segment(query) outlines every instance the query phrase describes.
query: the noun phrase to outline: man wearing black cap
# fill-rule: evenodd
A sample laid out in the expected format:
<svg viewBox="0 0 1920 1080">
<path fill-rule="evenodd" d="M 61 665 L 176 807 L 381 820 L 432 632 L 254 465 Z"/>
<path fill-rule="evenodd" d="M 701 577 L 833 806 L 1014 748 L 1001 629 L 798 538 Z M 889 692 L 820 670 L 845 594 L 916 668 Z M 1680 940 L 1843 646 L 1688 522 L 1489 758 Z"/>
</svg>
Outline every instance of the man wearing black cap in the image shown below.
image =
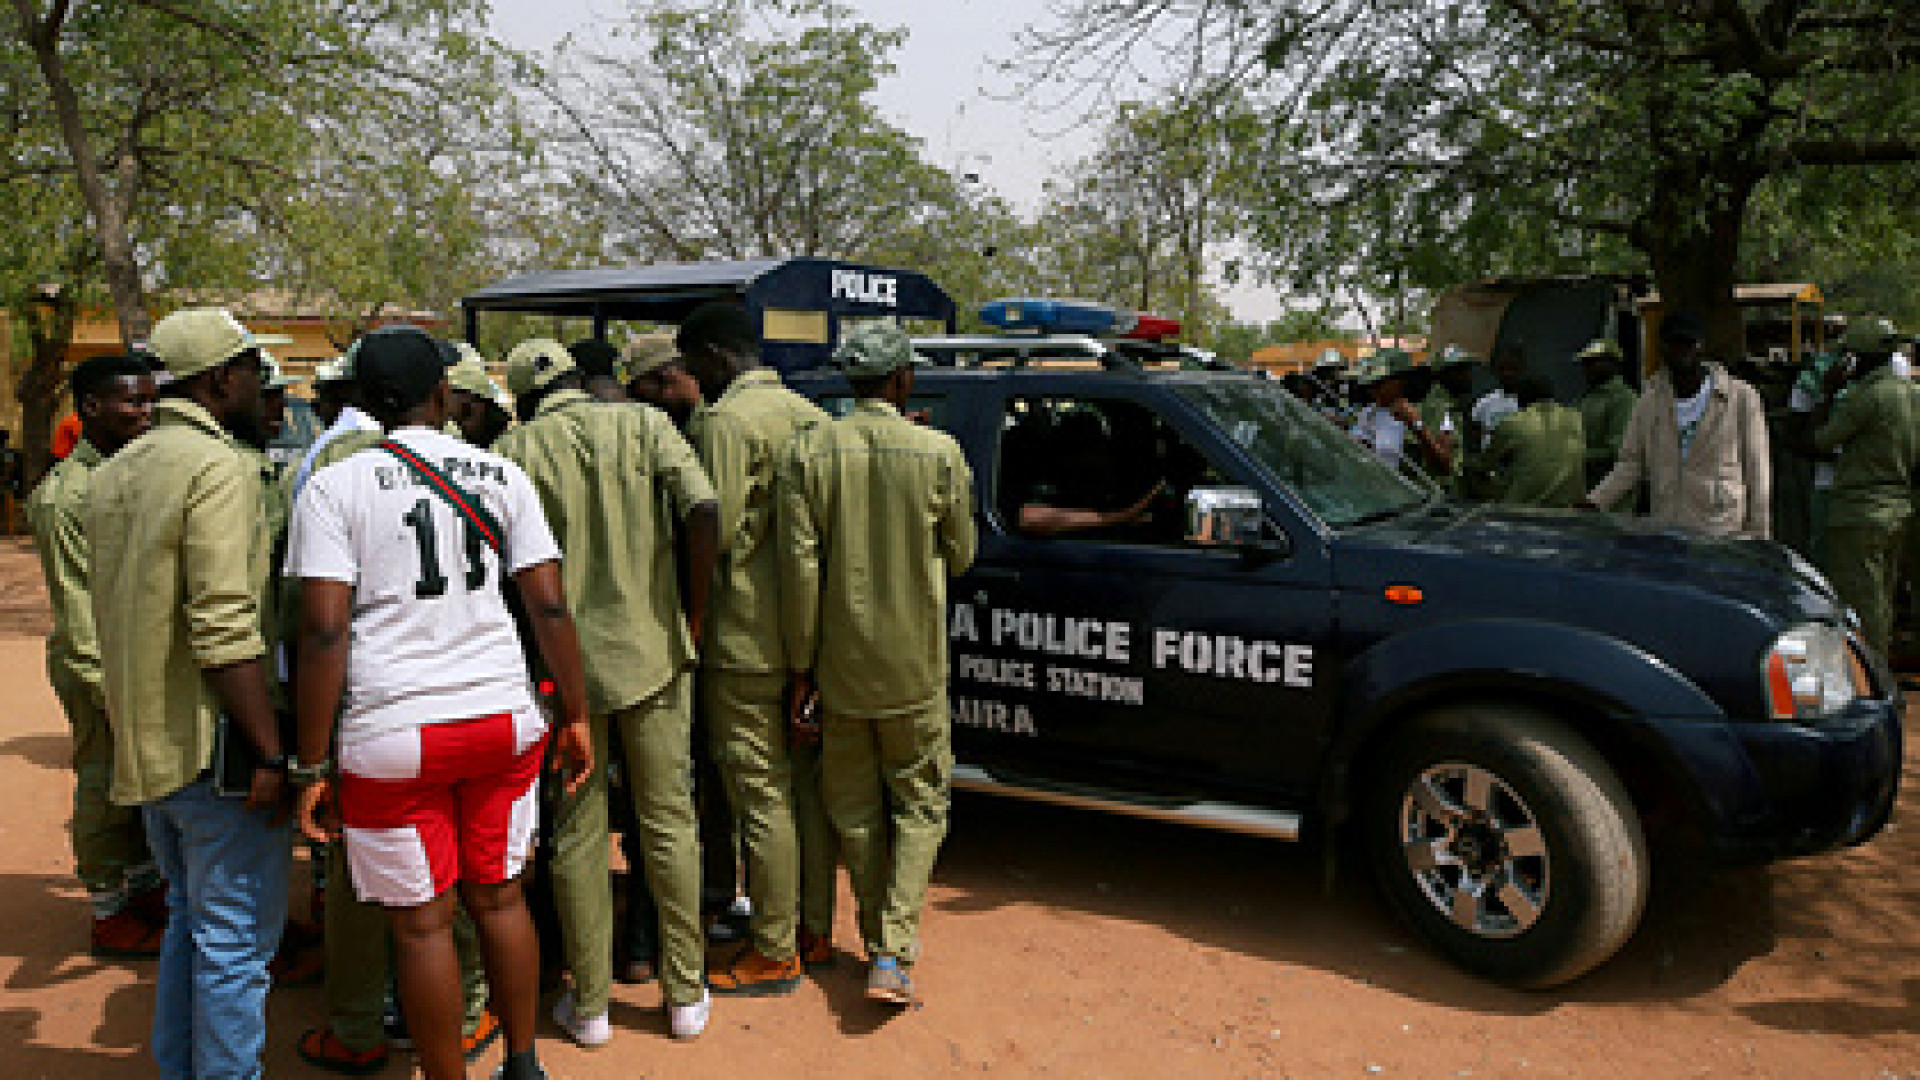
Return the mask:
<svg viewBox="0 0 1920 1080">
<path fill-rule="evenodd" d="M 1629 497 L 1643 480 L 1649 489 L 1651 519 L 1717 534 L 1766 538 L 1770 536 L 1771 470 L 1764 406 L 1756 390 L 1701 354 L 1705 326 L 1693 311 L 1679 310 L 1665 316 L 1659 331 L 1664 367 L 1648 379 L 1645 392 L 1635 404 L 1618 458 L 1610 472 L 1586 497 L 1589 507 L 1609 508 Z"/>
<path fill-rule="evenodd" d="M 589 338 L 572 343 L 567 348 L 583 378 L 586 391 L 594 400 L 611 403 L 624 403 L 630 400 L 627 390 L 619 378 L 616 371 L 619 361 L 619 351 L 605 341 L 595 338 Z"/>
<path fill-rule="evenodd" d="M 451 931 L 455 885 L 480 934 L 495 1005 L 506 1030 L 508 1057 L 497 1076 L 520 1080 L 544 1076 L 533 1054 L 539 948 L 516 880 L 531 848 L 537 818 L 536 785 L 549 727 L 534 701 L 519 637 L 498 585 L 510 573 L 523 598 L 531 633 L 558 687 L 564 721 L 558 732 L 559 757 L 577 788 L 593 766 L 579 647 L 559 575 L 559 551 L 531 483 L 518 466 L 442 433 L 451 404 L 446 372 L 458 354 L 414 327 L 376 330 L 360 342 L 356 371 L 365 404 L 391 434 L 384 443 L 317 472 L 301 494 L 292 519 L 286 573 L 302 581 L 297 781 L 301 829 L 314 841 L 344 839 L 356 894 L 386 907 L 395 940 L 400 991 L 423 1072 L 433 1078 L 463 1076 L 461 978 Z"/>
</svg>

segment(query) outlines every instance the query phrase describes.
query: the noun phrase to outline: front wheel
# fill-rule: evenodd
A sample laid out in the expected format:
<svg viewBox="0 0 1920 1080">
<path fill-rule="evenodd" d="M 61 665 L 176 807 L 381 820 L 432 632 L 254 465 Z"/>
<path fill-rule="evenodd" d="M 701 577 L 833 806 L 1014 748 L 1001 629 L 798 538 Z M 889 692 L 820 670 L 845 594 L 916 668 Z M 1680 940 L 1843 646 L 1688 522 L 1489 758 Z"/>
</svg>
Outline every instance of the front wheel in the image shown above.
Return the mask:
<svg viewBox="0 0 1920 1080">
<path fill-rule="evenodd" d="M 1517 987 L 1543 989 L 1575 979 L 1611 957 L 1633 933 L 1642 914 L 1649 884 L 1649 861 L 1640 822 L 1621 782 L 1597 751 L 1569 727 L 1537 711 L 1507 704 L 1449 707 L 1420 718 L 1395 738 L 1367 787 L 1361 823 L 1376 875 L 1394 907 L 1439 949 L 1477 974 Z"/>
</svg>

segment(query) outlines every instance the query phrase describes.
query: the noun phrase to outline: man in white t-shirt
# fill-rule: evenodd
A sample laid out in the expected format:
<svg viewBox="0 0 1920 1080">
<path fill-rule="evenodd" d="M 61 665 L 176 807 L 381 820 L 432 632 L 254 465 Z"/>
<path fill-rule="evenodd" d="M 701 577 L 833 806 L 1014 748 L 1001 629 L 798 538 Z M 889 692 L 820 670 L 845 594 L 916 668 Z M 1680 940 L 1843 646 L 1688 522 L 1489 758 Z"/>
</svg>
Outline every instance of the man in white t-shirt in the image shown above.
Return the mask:
<svg viewBox="0 0 1920 1080">
<path fill-rule="evenodd" d="M 508 1057 L 496 1076 L 519 1080 L 544 1076 L 532 1050 L 539 966 L 537 942 L 516 879 L 530 852 L 537 816 L 535 789 L 548 735 L 500 580 L 510 574 L 524 601 L 529 628 L 558 687 L 563 716 L 558 753 L 578 784 L 593 767 L 579 648 L 560 582 L 558 548 L 527 475 L 505 459 L 441 433 L 452 401 L 445 373 L 458 354 L 414 327 L 393 327 L 363 337 L 355 363 L 362 396 L 391 439 L 314 472 L 294 508 L 285 573 L 303 583 L 298 703 L 302 830 L 317 840 L 343 834 L 354 888 L 361 899 L 386 906 L 394 934 L 401 997 L 422 1070 L 431 1078 L 463 1076 L 461 979 L 451 934 L 454 885 L 480 933 L 495 1010 L 505 1028 Z"/>
</svg>

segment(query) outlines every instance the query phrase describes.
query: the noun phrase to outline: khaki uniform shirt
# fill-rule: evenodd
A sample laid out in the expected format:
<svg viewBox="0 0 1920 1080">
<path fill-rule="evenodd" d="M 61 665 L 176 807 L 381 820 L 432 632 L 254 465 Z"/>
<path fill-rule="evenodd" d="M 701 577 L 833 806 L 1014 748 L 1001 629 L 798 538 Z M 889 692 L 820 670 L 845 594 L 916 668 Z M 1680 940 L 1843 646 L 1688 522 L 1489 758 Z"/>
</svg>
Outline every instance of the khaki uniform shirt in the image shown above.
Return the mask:
<svg viewBox="0 0 1920 1080">
<path fill-rule="evenodd" d="M 1577 406 L 1582 422 L 1586 441 L 1585 454 L 1588 475 L 1594 483 L 1605 475 L 1619 455 L 1638 395 L 1628 386 L 1622 377 L 1616 376 L 1602 385 L 1588 390 L 1580 399 Z"/>
<path fill-rule="evenodd" d="M 1841 449 L 1835 473 L 1828 516 L 1829 526 L 1899 525 L 1905 521 L 1913 508 L 1912 483 L 1920 446 L 1920 392 L 1884 364 L 1859 382 L 1834 405 L 1827 422 L 1813 435 L 1816 448 L 1823 452 Z"/>
<path fill-rule="evenodd" d="M 650 697 L 693 661 L 696 652 L 685 622 L 679 587 L 674 524 L 700 504 L 714 501 L 714 492 L 692 449 L 663 412 L 647 406 L 599 403 L 580 390 L 560 390 L 542 400 L 534 418 L 503 435 L 493 450 L 520 465 L 531 479 L 563 553 L 562 578 L 585 661 L 589 710 L 602 716 Z"/>
<path fill-rule="evenodd" d="M 83 522 L 93 473 L 106 459 L 83 437 L 68 457 L 56 464 L 28 499 L 26 512 L 38 549 L 52 609 L 53 629 L 47 640 L 47 661 L 50 677 L 63 678 L 85 687 L 95 706 L 105 709 L 105 696 L 89 581 L 89 547 Z"/>
<path fill-rule="evenodd" d="M 1493 430 L 1485 458 L 1500 474 L 1497 501 L 1503 504 L 1553 508 L 1571 508 L 1581 502 L 1585 493 L 1585 440 L 1580 413 L 1550 401 L 1539 401 L 1508 416 Z"/>
<path fill-rule="evenodd" d="M 269 554 L 259 474 L 242 449 L 203 407 L 185 399 L 167 398 L 156 405 L 154 427 L 101 466 L 94 475 L 85 527 L 91 541 L 94 612 L 99 634 L 108 714 L 113 718 L 115 772 L 111 796 L 126 806 L 158 800 L 191 782 L 210 763 L 219 701 L 203 670 L 262 657 L 265 648 L 260 629 L 261 597 L 267 583 Z"/>
<path fill-rule="evenodd" d="M 273 594 L 274 623 L 285 664 L 290 667 L 293 662 L 300 631 L 300 583 L 298 579 L 281 576 L 275 565 L 270 590 Z M 385 439 L 384 431 L 356 430 L 345 431 L 334 438 L 315 455 L 307 474 L 309 478 L 321 469 L 345 459 L 358 451 L 376 446 Z M 279 552 L 286 533 L 287 523 L 298 493 L 293 490 L 299 470 L 288 467 L 278 478 L 281 502 L 287 513 L 274 525 L 275 551 Z"/>
<path fill-rule="evenodd" d="M 783 674 L 788 671 L 779 621 L 778 578 L 773 532 L 776 509 L 775 476 L 797 431 L 831 420 L 825 412 L 804 397 L 784 387 L 775 371 L 760 369 L 742 373 L 711 407 L 700 412 L 688 432 L 718 496 L 721 552 L 711 604 L 709 633 L 702 652 L 702 666 L 718 670 Z"/>
<path fill-rule="evenodd" d="M 825 705 L 834 714 L 870 720 L 912 714 L 941 702 L 947 693 L 946 580 L 970 567 L 976 546 L 969 465 L 951 436 L 906 420 L 889 403 L 862 399 L 847 418 L 807 429 L 795 439 L 780 485 L 782 500 L 779 526 L 780 604 L 789 664 L 813 672 Z"/>
<path fill-rule="evenodd" d="M 242 453 L 257 469 L 261 486 L 269 556 L 269 580 L 262 596 L 262 629 L 268 653 L 276 659 L 268 681 L 272 706 L 278 711 L 289 707 L 278 673 L 278 656 L 294 638 L 287 627 L 280 585 L 280 566 L 284 559 L 284 547 L 291 514 L 291 498 L 288 489 L 281 484 L 279 470 L 265 453 L 251 447 L 242 447 Z"/>
</svg>

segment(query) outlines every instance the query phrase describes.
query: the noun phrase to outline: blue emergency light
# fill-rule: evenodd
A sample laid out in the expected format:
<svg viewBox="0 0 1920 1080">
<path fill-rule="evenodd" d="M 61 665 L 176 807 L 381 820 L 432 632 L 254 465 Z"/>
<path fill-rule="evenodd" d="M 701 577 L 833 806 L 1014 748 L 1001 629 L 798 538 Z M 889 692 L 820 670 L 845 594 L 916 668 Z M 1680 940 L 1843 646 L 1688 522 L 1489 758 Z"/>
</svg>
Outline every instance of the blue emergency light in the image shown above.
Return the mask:
<svg viewBox="0 0 1920 1080">
<path fill-rule="evenodd" d="M 1122 334 L 1132 327 L 1135 313 L 1097 302 L 1065 299 L 1017 298 L 990 301 L 981 306 L 979 316 L 984 323 L 1001 329 L 1066 334 L 1083 334 L 1097 336 Z"/>
</svg>

